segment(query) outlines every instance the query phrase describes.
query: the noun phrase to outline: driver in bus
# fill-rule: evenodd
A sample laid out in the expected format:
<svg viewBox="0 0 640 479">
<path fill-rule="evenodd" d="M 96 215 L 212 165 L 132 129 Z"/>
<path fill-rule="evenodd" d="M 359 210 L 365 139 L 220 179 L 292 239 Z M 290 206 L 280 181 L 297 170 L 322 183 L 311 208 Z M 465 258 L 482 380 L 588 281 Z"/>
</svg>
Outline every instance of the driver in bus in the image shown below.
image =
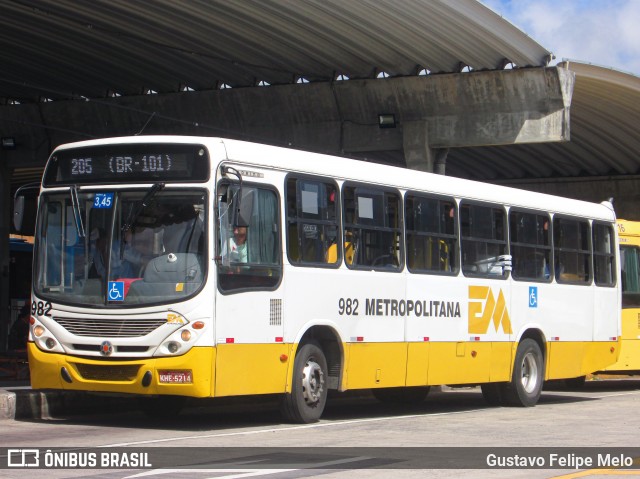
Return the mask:
<svg viewBox="0 0 640 479">
<path fill-rule="evenodd" d="M 229 244 L 229 254 L 231 262 L 240 263 L 247 263 L 248 259 L 247 248 L 247 227 L 243 226 L 235 226 L 233 230 L 233 238 L 230 239 Z"/>
<path fill-rule="evenodd" d="M 113 250 L 111 256 L 111 277 L 116 279 L 121 278 L 132 278 L 137 277 L 141 266 L 143 263 L 143 255 L 134 249 L 132 244 L 133 236 L 131 231 L 127 231 L 125 238 L 123 259 L 120 258 L 120 242 L 116 240 L 113 244 Z M 95 271 L 100 278 L 105 278 L 106 274 L 108 253 L 108 244 L 105 232 L 100 228 L 94 228 L 91 233 L 90 238 L 92 242 L 91 251 L 92 258 Z"/>
</svg>

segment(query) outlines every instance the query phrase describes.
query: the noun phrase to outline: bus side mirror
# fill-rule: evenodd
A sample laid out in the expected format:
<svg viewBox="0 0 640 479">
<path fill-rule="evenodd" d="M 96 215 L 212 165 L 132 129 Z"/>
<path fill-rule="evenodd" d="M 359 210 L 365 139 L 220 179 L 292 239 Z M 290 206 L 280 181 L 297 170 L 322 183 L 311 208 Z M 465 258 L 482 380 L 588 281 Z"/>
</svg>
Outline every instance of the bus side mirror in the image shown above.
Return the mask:
<svg viewBox="0 0 640 479">
<path fill-rule="evenodd" d="M 33 236 L 35 232 L 35 220 L 37 208 L 37 193 L 39 186 L 29 185 L 25 185 L 17 190 L 14 196 L 13 213 L 13 225 L 16 232 L 26 236 Z M 32 193 L 35 189 L 36 194 L 27 194 L 31 189 Z"/>
<path fill-rule="evenodd" d="M 24 196 L 21 195 L 14 198 L 13 217 L 13 222 L 14 228 L 19 234 L 22 230 L 22 227 L 24 215 L 24 208 L 25 200 Z"/>
<path fill-rule="evenodd" d="M 250 225 L 252 213 L 253 212 L 254 196 L 255 190 L 246 188 L 241 188 L 238 194 L 240 201 L 233 209 L 232 225 L 235 227 L 247 227 Z"/>
</svg>

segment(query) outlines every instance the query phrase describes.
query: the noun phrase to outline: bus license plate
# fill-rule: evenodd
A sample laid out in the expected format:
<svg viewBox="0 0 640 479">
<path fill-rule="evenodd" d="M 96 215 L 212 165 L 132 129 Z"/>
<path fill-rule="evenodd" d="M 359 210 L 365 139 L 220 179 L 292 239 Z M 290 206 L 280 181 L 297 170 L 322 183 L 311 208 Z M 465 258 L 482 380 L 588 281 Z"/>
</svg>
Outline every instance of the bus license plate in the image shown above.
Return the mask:
<svg viewBox="0 0 640 479">
<path fill-rule="evenodd" d="M 159 383 L 168 383 L 177 384 L 192 383 L 192 370 L 163 370 L 159 372 Z"/>
</svg>

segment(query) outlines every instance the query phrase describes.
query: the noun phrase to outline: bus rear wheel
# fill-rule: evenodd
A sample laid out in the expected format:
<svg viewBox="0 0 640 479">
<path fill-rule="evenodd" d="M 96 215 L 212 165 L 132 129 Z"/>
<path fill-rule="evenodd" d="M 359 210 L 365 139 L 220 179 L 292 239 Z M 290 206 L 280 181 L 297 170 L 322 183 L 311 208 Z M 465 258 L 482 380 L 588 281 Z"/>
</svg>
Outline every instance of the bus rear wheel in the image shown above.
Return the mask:
<svg viewBox="0 0 640 479">
<path fill-rule="evenodd" d="M 542 353 L 540 347 L 537 342 L 532 339 L 529 338 L 522 340 L 518 347 L 511 381 L 505 385 L 504 400 L 508 405 L 526 407 L 531 407 L 536 405 L 542 392 L 544 371 L 544 362 Z"/>
<path fill-rule="evenodd" d="M 284 396 L 281 406 L 281 413 L 287 421 L 298 423 L 310 423 L 318 421 L 323 413 L 327 397 L 327 390 L 326 381 L 328 368 L 325 356 L 319 345 L 313 341 L 302 345 L 295 357 L 291 393 Z"/>
</svg>

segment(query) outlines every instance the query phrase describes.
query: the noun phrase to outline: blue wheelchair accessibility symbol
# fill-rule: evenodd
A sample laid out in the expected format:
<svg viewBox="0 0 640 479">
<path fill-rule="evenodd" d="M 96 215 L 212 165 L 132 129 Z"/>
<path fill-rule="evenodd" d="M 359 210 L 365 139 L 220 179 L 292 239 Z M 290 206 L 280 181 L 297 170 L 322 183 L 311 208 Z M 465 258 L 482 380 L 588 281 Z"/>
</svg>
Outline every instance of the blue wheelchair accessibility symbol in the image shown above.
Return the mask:
<svg viewBox="0 0 640 479">
<path fill-rule="evenodd" d="M 108 301 L 124 301 L 124 282 L 120 281 L 110 281 L 108 284 Z"/>
<path fill-rule="evenodd" d="M 529 307 L 532 308 L 537 308 L 538 304 L 538 294 L 537 287 L 529 287 Z"/>
</svg>

